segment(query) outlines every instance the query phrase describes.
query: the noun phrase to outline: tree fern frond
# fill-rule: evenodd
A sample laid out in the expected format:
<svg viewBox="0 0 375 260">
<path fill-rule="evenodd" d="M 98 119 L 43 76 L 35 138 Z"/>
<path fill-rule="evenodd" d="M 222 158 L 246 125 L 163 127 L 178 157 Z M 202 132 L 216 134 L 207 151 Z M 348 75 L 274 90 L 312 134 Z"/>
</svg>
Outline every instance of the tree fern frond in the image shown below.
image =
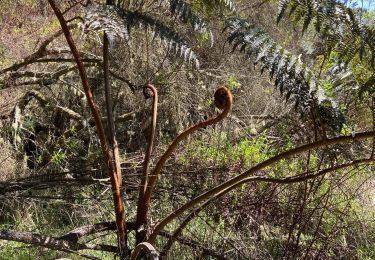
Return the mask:
<svg viewBox="0 0 375 260">
<path fill-rule="evenodd" d="M 284 15 L 285 15 L 285 11 L 286 11 L 289 4 L 290 4 L 288 0 L 279 0 L 278 8 L 277 23 L 279 23 Z"/>
<path fill-rule="evenodd" d="M 327 20 L 327 18 L 322 6 L 319 6 L 316 11 L 315 29 L 318 32 L 320 32 L 322 27 L 322 23 Z"/>
<path fill-rule="evenodd" d="M 296 26 L 304 16 L 305 14 L 306 16 L 307 11 L 305 7 L 306 6 L 297 5 L 293 13 L 292 19 L 294 26 Z"/>
<path fill-rule="evenodd" d="M 358 14 L 352 9 L 347 7 L 342 3 L 335 0 L 279 0 L 279 4 L 277 20 L 278 22 L 286 15 L 290 16 L 295 25 L 301 21 L 303 34 L 312 22 L 316 31 L 318 32 L 321 39 L 326 41 L 328 50 L 338 50 L 343 58 L 348 61 L 358 54 L 361 60 L 365 53 L 369 51 L 372 63 L 375 61 L 375 43 L 374 38 L 375 29 L 370 27 L 362 22 Z M 347 52 L 343 52 L 344 48 L 350 50 L 350 55 L 346 56 Z"/>
<path fill-rule="evenodd" d="M 233 0 L 216 0 L 217 4 L 222 6 L 229 10 L 234 12 L 235 11 L 236 11 L 235 5 L 235 1 Z"/>
<path fill-rule="evenodd" d="M 243 19 L 237 18 L 230 18 L 228 22 L 226 29 L 229 33 L 228 40 L 233 46 L 249 56 L 255 57 L 254 63 L 260 64 L 262 74 L 263 70 L 268 70 L 270 78 L 275 81 L 275 87 L 279 89 L 282 96 L 288 101 L 293 98 L 296 108 L 302 115 L 306 115 L 308 111 L 323 111 L 332 117 L 326 125 L 330 127 L 329 123 L 332 122 L 331 129 L 340 129 L 344 123 L 342 114 L 338 109 L 334 107 L 334 101 L 324 96 L 324 89 L 319 87 L 318 82 L 312 74 L 312 72 L 305 67 L 298 58 L 283 48 L 278 44 L 263 30 L 251 23 Z M 324 104 L 324 109 L 319 109 Z M 318 113 L 317 117 L 323 116 Z M 330 108 L 329 104 L 333 105 Z"/>
<path fill-rule="evenodd" d="M 284 50 L 281 46 L 277 46 L 276 50 L 274 52 L 270 53 L 268 61 L 269 65 L 269 69 L 270 77 L 273 78 L 274 78 L 275 73 L 278 80 L 278 74 L 284 74 L 282 73 L 284 72 L 276 70 L 278 69 L 278 64 L 282 62 L 283 61 L 285 62 L 283 58 L 284 58 Z M 283 93 L 283 89 L 281 88 L 280 87 L 280 92 Z M 278 82 L 276 82 L 276 85 L 278 85 Z"/>
<path fill-rule="evenodd" d="M 275 79 L 275 84 L 282 94 L 288 94 L 288 98 L 293 97 L 298 104 L 300 110 L 305 111 L 311 100 L 309 85 L 311 78 L 305 78 L 305 72 L 304 68 L 299 71 L 295 70 L 299 62 L 298 59 L 284 49 L 273 40 L 265 31 L 243 19 L 237 18 L 233 18 L 228 21 L 227 29 L 229 32 L 228 40 L 236 49 L 240 44 L 243 51 L 250 56 L 255 56 L 255 63 L 261 63 L 262 69 L 267 69 L 271 79 Z M 303 68 L 302 64 L 297 67 Z M 293 66 L 289 64 L 294 63 Z"/>
<path fill-rule="evenodd" d="M 313 19 L 314 10 L 313 9 L 313 5 L 312 1 L 306 1 L 306 10 L 305 14 L 304 19 L 302 30 L 302 35 L 306 31 Z"/>
<path fill-rule="evenodd" d="M 99 32 L 103 31 L 107 34 L 110 40 L 117 38 L 128 39 L 129 37 L 129 33 L 126 27 L 122 18 L 115 12 L 115 7 L 111 6 L 104 7 L 91 4 L 86 9 L 86 14 L 82 25 L 84 33 L 93 32 Z"/>
<path fill-rule="evenodd" d="M 264 41 L 264 45 L 258 47 L 260 51 L 259 52 L 257 55 L 256 59 L 254 63 L 256 64 L 260 61 L 264 59 L 271 51 L 271 49 L 277 48 L 276 47 L 276 43 L 273 43 L 271 39 L 268 38 L 270 37 L 265 36 L 264 38 L 268 39 Z"/>
<path fill-rule="evenodd" d="M 153 34 L 153 38 L 158 37 L 165 48 L 171 52 L 171 53 L 183 58 L 187 62 L 188 62 L 199 68 L 199 62 L 195 53 L 187 44 L 186 40 L 176 32 L 173 28 L 166 25 L 154 18 L 150 16 L 137 11 L 132 12 L 123 10 L 113 6 L 106 6 L 105 8 L 91 5 L 87 10 L 85 21 L 83 24 L 83 28 L 85 32 L 96 31 L 105 31 L 110 39 L 120 38 L 129 39 L 131 27 L 140 27 L 149 28 Z"/>
<path fill-rule="evenodd" d="M 181 57 L 186 61 L 192 64 L 197 68 L 199 68 L 199 61 L 195 53 L 192 49 L 187 46 L 186 40 L 170 27 L 165 25 L 152 17 L 137 11 L 131 12 L 125 12 L 119 9 L 120 16 L 124 18 L 129 29 L 136 26 L 141 27 L 143 26 L 152 30 L 154 37 L 159 37 L 164 46 L 169 50 L 175 49 L 175 53 Z M 177 50 L 180 49 L 180 52 Z"/>
<path fill-rule="evenodd" d="M 172 14 L 178 17 L 181 21 L 186 23 L 188 22 L 194 29 L 196 31 L 200 33 L 205 33 L 210 32 L 210 31 L 206 23 L 194 12 L 189 4 L 182 0 L 170 0 L 170 10 Z"/>
</svg>

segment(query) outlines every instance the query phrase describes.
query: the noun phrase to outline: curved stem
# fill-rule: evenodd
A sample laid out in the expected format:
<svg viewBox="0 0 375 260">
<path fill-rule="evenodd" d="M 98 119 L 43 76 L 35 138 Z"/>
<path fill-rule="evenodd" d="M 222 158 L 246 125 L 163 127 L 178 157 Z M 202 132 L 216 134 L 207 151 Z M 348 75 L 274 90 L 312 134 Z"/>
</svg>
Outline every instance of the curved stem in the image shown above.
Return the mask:
<svg viewBox="0 0 375 260">
<path fill-rule="evenodd" d="M 157 260 L 159 259 L 158 256 L 156 249 L 150 243 L 146 242 L 142 242 L 137 245 L 133 251 L 130 258 L 132 260 L 136 260 L 138 255 L 143 251 L 146 251 L 148 256 L 147 259 L 153 260 Z"/>
<path fill-rule="evenodd" d="M 283 184 L 290 184 L 294 183 L 301 182 L 319 177 L 328 173 L 334 171 L 346 168 L 352 166 L 373 162 L 375 159 L 370 158 L 368 159 L 361 159 L 348 163 L 339 165 L 325 169 L 319 171 L 313 174 L 310 172 L 306 172 L 302 174 L 296 176 L 281 178 L 276 178 L 260 176 L 255 176 L 247 178 L 226 189 L 212 197 L 208 200 L 199 206 L 194 209 L 183 221 L 175 230 L 160 254 L 161 256 L 165 257 L 175 241 L 192 219 L 210 203 L 214 200 L 241 186 L 246 183 L 251 182 L 263 182 Z"/>
<path fill-rule="evenodd" d="M 136 245 L 142 242 L 146 239 L 146 235 L 147 231 L 143 225 L 147 223 L 147 212 L 144 210 L 148 207 L 145 205 L 146 201 L 144 199 L 144 194 L 146 190 L 149 167 L 149 162 L 151 155 L 152 151 L 155 132 L 156 127 L 157 113 L 158 96 L 156 88 L 153 85 L 149 84 L 144 87 L 143 91 L 146 99 L 147 97 L 148 99 L 146 91 L 149 90 L 151 91 L 153 100 L 152 101 L 152 117 L 151 130 L 143 164 L 143 170 L 142 175 L 141 184 L 139 188 L 139 193 L 137 210 L 136 229 Z"/>
<path fill-rule="evenodd" d="M 152 234 L 150 235 L 149 242 L 152 243 L 154 242 L 157 236 L 164 228 L 164 227 L 174 219 L 179 216 L 187 210 L 206 200 L 210 199 L 212 197 L 217 195 L 222 192 L 226 193 L 241 184 L 250 180 L 250 178 L 268 178 L 266 177 L 258 177 L 260 176 L 251 177 L 251 175 L 258 171 L 279 161 L 309 150 L 319 148 L 326 146 L 331 145 L 353 141 L 375 137 L 375 131 L 370 131 L 347 136 L 343 136 L 329 139 L 326 139 L 301 146 L 290 150 L 280 154 L 265 161 L 259 164 L 247 171 L 211 189 L 195 198 L 179 208 L 166 217 L 160 222 L 156 225 Z M 290 180 L 284 180 L 285 182 Z"/>
<path fill-rule="evenodd" d="M 145 198 L 149 198 L 156 183 L 161 170 L 165 163 L 168 158 L 180 142 L 186 138 L 192 133 L 197 130 L 204 127 L 215 124 L 225 118 L 231 109 L 233 101 L 232 96 L 228 90 L 227 91 L 229 100 L 228 104 L 221 113 L 217 115 L 217 116 L 202 122 L 196 124 L 187 129 L 178 136 L 176 138 L 168 148 L 163 155 L 159 160 L 156 165 L 150 177 L 149 183 L 146 190 Z"/>
<path fill-rule="evenodd" d="M 149 181 L 146 188 L 143 199 L 144 205 L 143 216 L 141 216 L 144 221 L 144 225 L 147 225 L 147 215 L 150 207 L 151 201 L 151 196 L 161 170 L 165 163 L 168 158 L 180 142 L 190 135 L 190 134 L 199 129 L 207 126 L 215 124 L 225 118 L 230 111 L 233 103 L 233 99 L 232 95 L 229 90 L 224 87 L 222 87 L 215 91 L 215 105 L 219 108 L 224 109 L 221 113 L 214 117 L 202 122 L 196 124 L 187 129 L 179 135 L 175 139 L 162 156 L 157 163 L 149 178 Z"/>
<path fill-rule="evenodd" d="M 168 252 L 177 238 L 180 236 L 183 230 L 189 223 L 192 219 L 200 213 L 200 211 L 204 209 L 212 200 L 209 200 L 207 201 L 196 208 L 188 215 L 173 233 L 171 237 L 169 239 L 167 243 L 164 247 L 160 254 L 162 258 L 166 257 L 168 253 Z"/>
</svg>

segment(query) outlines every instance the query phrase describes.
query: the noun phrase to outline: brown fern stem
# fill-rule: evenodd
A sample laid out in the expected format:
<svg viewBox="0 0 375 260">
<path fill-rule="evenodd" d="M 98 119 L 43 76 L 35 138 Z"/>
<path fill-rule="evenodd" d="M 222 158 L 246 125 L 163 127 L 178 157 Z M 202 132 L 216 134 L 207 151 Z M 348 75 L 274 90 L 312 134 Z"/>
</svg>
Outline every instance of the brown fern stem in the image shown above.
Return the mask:
<svg viewBox="0 0 375 260">
<path fill-rule="evenodd" d="M 221 113 L 214 117 L 202 122 L 196 124 L 187 129 L 179 135 L 176 138 L 168 148 L 159 160 L 156 165 L 149 178 L 143 198 L 142 205 L 142 209 L 139 218 L 142 224 L 142 227 L 147 230 L 148 222 L 147 215 L 149 211 L 151 203 L 151 198 L 152 192 L 155 186 L 162 168 L 166 161 L 177 146 L 180 142 L 186 138 L 192 133 L 197 130 L 204 127 L 215 124 L 225 118 L 230 111 L 233 103 L 233 99 L 232 95 L 228 89 L 224 87 L 220 87 L 222 88 L 217 89 L 215 93 L 214 100 L 216 107 L 223 110 Z M 145 237 L 142 238 L 145 239 Z"/>
<path fill-rule="evenodd" d="M 48 1 L 54 12 L 60 24 L 67 42 L 71 50 L 73 56 L 76 62 L 81 80 L 87 100 L 89 106 L 94 119 L 102 151 L 108 171 L 111 183 L 115 208 L 118 237 L 120 254 L 122 255 L 126 247 L 125 235 L 126 233 L 124 209 L 121 194 L 120 185 L 116 171 L 116 169 L 112 161 L 108 146 L 107 144 L 103 126 L 101 121 L 101 117 L 93 97 L 91 89 L 89 85 L 87 75 L 78 50 L 75 44 L 63 15 L 57 6 L 54 0 L 48 0 Z"/>
<path fill-rule="evenodd" d="M 147 242 L 142 242 L 138 244 L 137 245 L 131 255 L 130 260 L 134 260 L 138 259 L 138 256 L 143 252 L 145 252 L 147 256 L 146 259 L 154 260 L 158 260 L 158 254 L 154 246 Z"/>
<path fill-rule="evenodd" d="M 136 245 L 142 242 L 146 239 L 147 233 L 147 229 L 143 225 L 147 223 L 147 212 L 144 211 L 147 207 L 145 204 L 144 196 L 146 189 L 148 181 L 149 163 L 151 156 L 156 126 L 157 114 L 158 95 L 156 89 L 153 85 L 149 84 L 143 87 L 143 93 L 146 99 L 152 96 L 152 117 L 151 130 L 143 164 L 143 171 L 142 175 L 141 184 L 139 188 L 139 192 L 137 212 L 136 227 Z"/>
</svg>

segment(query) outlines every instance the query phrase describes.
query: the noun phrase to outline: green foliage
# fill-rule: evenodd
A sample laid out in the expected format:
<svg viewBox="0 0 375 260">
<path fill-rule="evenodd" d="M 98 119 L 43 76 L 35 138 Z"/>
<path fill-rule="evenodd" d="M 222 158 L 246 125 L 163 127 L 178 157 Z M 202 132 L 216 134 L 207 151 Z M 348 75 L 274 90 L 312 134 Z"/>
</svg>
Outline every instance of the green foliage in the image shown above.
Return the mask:
<svg viewBox="0 0 375 260">
<path fill-rule="evenodd" d="M 170 0 L 170 12 L 174 15 L 178 17 L 182 22 L 189 23 L 194 30 L 200 33 L 206 33 L 210 31 L 206 23 L 196 14 L 194 12 L 190 5 L 186 2 L 182 0 Z"/>
<path fill-rule="evenodd" d="M 66 159 L 66 155 L 65 154 L 62 150 L 57 150 L 59 151 L 54 151 L 51 158 L 51 162 L 58 164 L 63 164 Z"/>
<path fill-rule="evenodd" d="M 242 86 L 241 85 L 239 82 L 238 83 L 234 75 L 230 75 L 228 79 L 228 85 L 231 90 L 234 90 Z"/>
<path fill-rule="evenodd" d="M 192 1 L 192 6 L 194 10 L 196 10 L 207 19 L 213 19 L 217 15 L 217 11 L 224 13 L 227 11 L 230 13 L 234 13 L 236 10 L 235 5 L 235 1 L 233 0 L 201 0 L 199 1 Z"/>
<path fill-rule="evenodd" d="M 334 85 L 330 82 L 325 82 L 324 84 L 323 82 L 322 88 L 323 86 L 324 92 L 326 97 L 335 98 L 336 94 L 336 92 L 334 90 Z"/>
<path fill-rule="evenodd" d="M 123 10 L 113 6 L 108 6 L 105 8 L 94 6 L 88 9 L 85 19 L 84 28 L 85 32 L 96 31 L 103 31 L 107 33 L 110 39 L 120 38 L 127 39 L 130 37 L 132 28 L 147 28 L 151 30 L 153 34 L 153 38 L 158 37 L 163 45 L 170 53 L 183 58 L 187 62 L 192 63 L 195 67 L 199 68 L 199 61 L 194 51 L 188 45 L 186 40 L 170 26 L 164 24 L 164 23 L 149 15 L 136 10 L 136 11 Z M 172 10 L 184 21 L 189 21 L 193 27 L 203 33 L 208 32 L 208 29 L 202 20 L 197 20 L 197 16 L 191 12 L 187 4 L 182 4 L 182 7 L 176 4 Z M 177 3 L 181 3 L 181 1 L 177 1 Z"/>
<path fill-rule="evenodd" d="M 5 243 L 4 245 L 0 244 L 0 260 L 24 260 L 47 259 L 54 259 L 59 258 L 60 253 L 57 252 L 52 250 L 43 250 L 42 248 L 25 246 L 25 244 L 18 242 L 8 241 L 10 242 Z"/>
<path fill-rule="evenodd" d="M 248 56 L 255 59 L 254 64 L 260 63 L 262 72 L 267 69 L 271 79 L 275 79 L 275 84 L 279 89 L 282 95 L 288 100 L 294 97 L 296 106 L 303 114 L 310 107 L 312 98 L 311 93 L 315 91 L 315 82 L 310 73 L 302 63 L 293 55 L 287 51 L 278 44 L 263 30 L 256 25 L 240 18 L 232 18 L 228 20 L 227 29 L 229 33 L 228 41 L 233 45 L 233 51 L 237 48 Z"/>
<path fill-rule="evenodd" d="M 255 59 L 254 64 L 260 63 L 262 72 L 267 68 L 270 78 L 274 80 L 276 86 L 285 100 L 294 99 L 296 108 L 303 116 L 312 111 L 316 112 L 318 117 L 323 121 L 335 132 L 339 132 L 346 120 L 344 116 L 333 99 L 326 96 L 323 88 L 319 87 L 319 82 L 315 79 L 314 75 L 297 57 L 286 50 L 276 42 L 263 30 L 256 25 L 241 18 L 229 18 L 227 26 L 229 33 L 228 41 L 233 45 L 233 50 L 238 49 L 249 57 Z"/>
<path fill-rule="evenodd" d="M 178 158 L 185 165 L 187 165 L 193 161 L 199 161 L 200 164 L 205 165 L 209 165 L 213 164 L 222 166 L 235 164 L 239 162 L 245 167 L 249 167 L 265 160 L 271 156 L 270 148 L 265 137 L 261 137 L 252 140 L 246 138 L 237 143 L 232 143 L 230 135 L 221 133 L 216 133 L 211 135 L 210 141 L 211 145 L 207 144 L 204 140 L 200 139 L 192 141 L 185 149 L 186 149 L 185 153 Z"/>
<path fill-rule="evenodd" d="M 347 63 L 353 59 L 357 54 L 362 59 L 365 53 L 369 51 L 371 58 L 371 62 L 374 66 L 375 54 L 375 50 L 374 29 L 362 22 L 362 11 L 358 11 L 347 7 L 342 3 L 334 0 L 280 0 L 277 21 L 279 22 L 283 17 L 287 15 L 292 18 L 294 24 L 302 23 L 302 33 L 306 32 L 310 24 L 314 23 L 314 28 L 325 42 L 328 52 L 335 51 L 339 54 L 339 57 Z"/>
</svg>

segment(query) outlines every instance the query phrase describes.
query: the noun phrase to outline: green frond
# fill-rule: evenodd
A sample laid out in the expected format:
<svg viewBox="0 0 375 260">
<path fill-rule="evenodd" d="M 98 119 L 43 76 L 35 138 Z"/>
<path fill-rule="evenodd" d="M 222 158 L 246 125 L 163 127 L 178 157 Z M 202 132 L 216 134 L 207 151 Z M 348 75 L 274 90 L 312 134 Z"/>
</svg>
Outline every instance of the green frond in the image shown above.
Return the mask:
<svg viewBox="0 0 375 260">
<path fill-rule="evenodd" d="M 119 16 L 115 10 L 115 7 L 111 6 L 103 7 L 101 6 L 91 5 L 86 8 L 86 13 L 83 24 L 82 23 L 82 28 L 85 33 L 94 32 L 105 32 L 108 36 L 111 41 L 116 38 L 129 39 L 129 33 L 124 23 L 123 19 Z"/>
<path fill-rule="evenodd" d="M 296 64 L 299 63 L 298 59 L 279 45 L 263 30 L 251 23 L 239 18 L 233 18 L 228 21 L 227 31 L 228 29 L 229 31 L 228 41 L 232 44 L 233 49 L 237 49 L 249 56 L 255 58 L 255 63 L 260 63 L 262 69 L 266 69 L 269 73 L 271 79 L 275 80 L 275 85 L 286 99 L 293 98 L 298 105 L 299 111 L 304 111 L 308 108 L 312 98 L 309 86 L 313 79 L 305 77 L 307 74 L 302 64 Z"/>
<path fill-rule="evenodd" d="M 207 25 L 192 9 L 190 5 L 186 2 L 182 0 L 170 0 L 170 10 L 172 14 L 173 15 L 177 16 L 182 22 L 189 23 L 196 32 L 203 33 L 210 32 Z"/>
<path fill-rule="evenodd" d="M 159 38 L 162 44 L 170 53 L 180 57 L 197 68 L 199 68 L 199 62 L 195 53 L 188 45 L 186 40 L 173 29 L 173 28 L 166 25 L 154 18 L 150 16 L 137 11 L 132 12 L 123 10 L 113 6 L 106 6 L 105 8 L 96 6 L 91 6 L 87 11 L 83 28 L 85 32 L 96 31 L 105 31 L 111 40 L 118 38 L 129 39 L 131 29 L 136 27 L 141 28 L 141 27 L 150 29 L 153 34 L 153 38 Z"/>
<path fill-rule="evenodd" d="M 265 31 L 253 24 L 243 19 L 237 18 L 232 18 L 228 20 L 226 29 L 229 33 L 228 39 L 229 43 L 233 46 L 233 50 L 237 49 L 251 58 L 255 58 L 254 63 L 260 65 L 261 69 L 261 74 L 266 69 L 269 73 L 270 78 L 274 80 L 276 88 L 280 90 L 281 95 L 288 101 L 291 99 L 294 100 L 296 109 L 304 116 L 311 110 L 318 111 L 317 117 L 324 116 L 319 114 L 320 110 L 330 115 L 331 119 L 325 124 L 335 130 L 340 129 L 345 122 L 345 118 L 337 107 L 335 101 L 330 98 L 326 98 L 324 94 L 324 89 L 319 87 L 319 83 L 312 74 L 301 61 L 274 41 Z M 319 108 L 324 105 L 324 109 Z"/>
<path fill-rule="evenodd" d="M 339 56 L 348 62 L 358 54 L 361 60 L 366 52 L 370 53 L 371 61 L 373 63 L 375 59 L 375 52 L 374 29 L 363 23 L 358 13 L 354 10 L 345 6 L 343 3 L 333 0 L 279 0 L 277 20 L 279 22 L 283 17 L 288 16 L 291 18 L 295 26 L 301 22 L 301 29 L 303 34 L 311 24 L 314 24 L 314 29 L 319 33 L 319 37 L 326 42 L 327 46 L 330 51 L 338 51 L 341 55 Z"/>
<path fill-rule="evenodd" d="M 199 68 L 199 61 L 196 55 L 192 49 L 188 46 L 184 38 L 177 33 L 174 29 L 168 26 L 148 15 L 141 13 L 137 11 L 133 12 L 125 12 L 120 10 L 120 15 L 124 18 L 129 29 L 136 26 L 141 27 L 149 28 L 153 32 L 154 38 L 157 37 L 160 39 L 162 44 L 170 51 L 174 51 L 174 54 L 183 58 L 187 62 L 191 63 L 197 68 Z"/>
<path fill-rule="evenodd" d="M 314 10 L 313 7 L 313 3 L 310 1 L 306 1 L 306 11 L 304 17 L 303 25 L 302 30 L 302 35 L 306 31 L 313 19 Z"/>
<path fill-rule="evenodd" d="M 288 0 L 279 0 L 278 7 L 277 23 L 279 23 L 284 15 L 286 10 L 287 10 L 288 5 L 290 4 Z"/>
</svg>

